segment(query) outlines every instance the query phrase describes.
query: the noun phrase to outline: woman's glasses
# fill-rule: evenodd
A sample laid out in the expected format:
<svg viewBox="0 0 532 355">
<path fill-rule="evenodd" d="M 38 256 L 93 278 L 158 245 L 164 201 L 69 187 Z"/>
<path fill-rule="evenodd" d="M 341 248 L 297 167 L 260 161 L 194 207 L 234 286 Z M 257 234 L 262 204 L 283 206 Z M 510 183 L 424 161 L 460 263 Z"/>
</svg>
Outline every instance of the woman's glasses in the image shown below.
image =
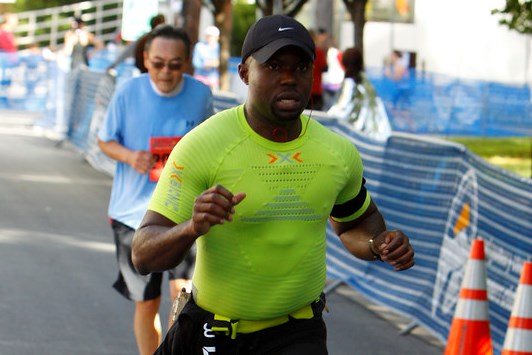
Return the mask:
<svg viewBox="0 0 532 355">
<path fill-rule="evenodd" d="M 182 63 L 173 63 L 175 62 L 166 63 L 158 61 L 153 62 L 155 61 L 150 60 L 151 65 L 154 69 L 159 70 L 161 70 L 165 67 L 169 67 L 167 68 L 171 71 L 178 71 L 182 69 Z"/>
</svg>

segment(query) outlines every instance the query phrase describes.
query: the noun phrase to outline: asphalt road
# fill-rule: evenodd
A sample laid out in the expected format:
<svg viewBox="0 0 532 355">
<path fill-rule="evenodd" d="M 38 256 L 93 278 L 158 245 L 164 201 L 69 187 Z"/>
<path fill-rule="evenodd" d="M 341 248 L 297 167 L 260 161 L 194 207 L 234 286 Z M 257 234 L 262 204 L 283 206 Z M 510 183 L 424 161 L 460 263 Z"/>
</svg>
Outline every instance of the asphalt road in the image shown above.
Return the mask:
<svg viewBox="0 0 532 355">
<path fill-rule="evenodd" d="M 59 145 L 33 129 L 33 116 L 23 113 L 0 110 L 0 355 L 125 354 L 136 354 L 132 323 L 133 306 L 111 288 L 116 276 L 114 247 L 106 213 L 112 178 L 93 169 L 70 144 Z M 342 286 L 329 294 L 328 301 L 330 312 L 325 314 L 328 330 L 329 351 L 331 355 L 358 354 L 380 355 L 398 354 L 441 355 L 444 347 L 419 327 L 406 336 L 399 332 L 410 321 L 369 303 L 348 287 Z M 166 319 L 171 304 L 165 288 L 162 307 L 162 319 Z"/>
</svg>

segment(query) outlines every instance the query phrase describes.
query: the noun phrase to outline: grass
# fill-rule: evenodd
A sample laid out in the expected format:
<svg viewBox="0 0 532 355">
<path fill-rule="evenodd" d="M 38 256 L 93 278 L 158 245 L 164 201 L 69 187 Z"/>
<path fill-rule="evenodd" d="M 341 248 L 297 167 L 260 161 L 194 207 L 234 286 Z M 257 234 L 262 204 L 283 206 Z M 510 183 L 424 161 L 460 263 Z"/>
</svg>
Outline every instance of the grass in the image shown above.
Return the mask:
<svg viewBox="0 0 532 355">
<path fill-rule="evenodd" d="M 532 137 L 509 137 L 499 138 L 477 137 L 446 137 L 447 140 L 459 143 L 465 146 L 471 151 L 493 164 L 514 172 L 520 175 L 528 178 L 532 178 Z"/>
</svg>

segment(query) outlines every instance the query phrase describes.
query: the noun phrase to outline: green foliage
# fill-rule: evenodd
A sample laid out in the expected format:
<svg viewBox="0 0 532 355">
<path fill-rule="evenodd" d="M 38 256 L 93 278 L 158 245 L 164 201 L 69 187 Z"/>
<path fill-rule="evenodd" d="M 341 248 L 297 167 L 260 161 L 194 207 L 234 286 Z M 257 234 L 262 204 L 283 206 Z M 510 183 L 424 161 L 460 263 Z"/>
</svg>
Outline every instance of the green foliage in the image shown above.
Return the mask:
<svg viewBox="0 0 532 355">
<path fill-rule="evenodd" d="M 455 138 L 447 138 L 449 139 L 467 146 L 471 150 L 483 157 L 490 157 L 495 155 L 522 158 L 530 158 L 532 150 L 532 139 L 529 137 L 522 138 L 518 137 L 490 138 L 482 137 L 479 138 L 475 137 L 457 137 Z"/>
<path fill-rule="evenodd" d="M 500 24 L 507 26 L 511 29 L 523 34 L 532 34 L 532 0 L 506 0 L 505 8 L 499 9 L 493 9 L 491 13 L 503 16 L 499 21 Z"/>
<path fill-rule="evenodd" d="M 239 57 L 241 54 L 241 50 L 244 39 L 247 32 L 249 28 L 255 21 L 255 16 L 256 8 L 254 4 L 248 4 L 244 2 L 238 2 L 234 4 L 232 9 L 233 13 L 233 29 L 230 53 L 231 56 Z"/>
<path fill-rule="evenodd" d="M 12 8 L 13 12 L 19 12 L 28 11 L 47 8 L 72 4 L 81 2 L 83 1 L 77 0 L 16 0 L 15 4 L 13 4 Z"/>
<path fill-rule="evenodd" d="M 448 137 L 445 139 L 462 144 L 471 151 L 493 164 L 504 168 L 526 177 L 532 177 L 532 139 L 529 137 L 509 137 L 499 138 L 477 137 Z"/>
</svg>

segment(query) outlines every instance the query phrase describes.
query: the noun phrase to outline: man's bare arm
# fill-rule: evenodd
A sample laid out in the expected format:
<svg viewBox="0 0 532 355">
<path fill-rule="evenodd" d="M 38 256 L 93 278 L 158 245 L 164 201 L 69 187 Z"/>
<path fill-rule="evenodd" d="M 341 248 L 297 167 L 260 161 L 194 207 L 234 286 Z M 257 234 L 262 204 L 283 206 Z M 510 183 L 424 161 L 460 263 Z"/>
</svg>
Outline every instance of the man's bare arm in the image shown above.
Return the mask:
<svg viewBox="0 0 532 355">
<path fill-rule="evenodd" d="M 132 245 L 132 259 L 135 266 L 141 274 L 145 274 L 156 271 L 163 271 L 174 267 L 181 262 L 196 239 L 204 235 L 215 225 L 230 222 L 235 211 L 234 207 L 245 198 L 245 193 L 240 192 L 234 195 L 222 186 L 218 185 L 210 188 L 197 197 L 194 203 L 192 218 L 182 223 L 178 224 L 156 212 L 148 210 L 135 234 Z"/>
<path fill-rule="evenodd" d="M 365 213 L 355 221 L 342 223 L 331 220 L 331 225 L 340 238 L 347 250 L 356 257 L 365 260 L 375 260 L 375 253 L 371 250 L 370 241 L 371 239 L 375 251 L 379 254 L 381 259 L 394 267 L 396 271 L 406 270 L 414 265 L 414 251 L 409 242 L 409 238 L 401 231 L 397 230 L 390 231 L 386 230 L 386 226 L 383 218 L 373 200 Z"/>
</svg>

